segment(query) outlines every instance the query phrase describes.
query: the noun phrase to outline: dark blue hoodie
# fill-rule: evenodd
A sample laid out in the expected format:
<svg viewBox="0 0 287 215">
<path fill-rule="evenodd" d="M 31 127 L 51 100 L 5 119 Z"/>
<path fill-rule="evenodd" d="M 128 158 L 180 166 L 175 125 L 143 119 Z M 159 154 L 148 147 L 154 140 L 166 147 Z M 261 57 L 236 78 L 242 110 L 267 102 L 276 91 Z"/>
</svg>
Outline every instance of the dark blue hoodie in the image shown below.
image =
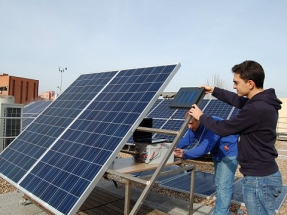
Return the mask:
<svg viewBox="0 0 287 215">
<path fill-rule="evenodd" d="M 275 150 L 276 134 L 276 129 L 278 117 L 278 110 L 281 109 L 281 101 L 276 97 L 274 89 L 267 89 L 253 96 L 250 100 L 245 97 L 240 97 L 235 93 L 215 87 L 212 95 L 222 101 L 242 110 L 234 117 L 228 120 L 216 121 L 213 118 L 203 114 L 200 118 L 201 123 L 205 125 L 209 129 L 215 133 L 222 136 L 233 134 L 240 134 L 240 139 L 238 143 L 238 161 L 241 167 L 240 170 L 242 174 L 252 176 L 265 176 L 270 175 L 278 171 L 278 167 L 275 159 L 278 155 L 276 148 Z"/>
</svg>

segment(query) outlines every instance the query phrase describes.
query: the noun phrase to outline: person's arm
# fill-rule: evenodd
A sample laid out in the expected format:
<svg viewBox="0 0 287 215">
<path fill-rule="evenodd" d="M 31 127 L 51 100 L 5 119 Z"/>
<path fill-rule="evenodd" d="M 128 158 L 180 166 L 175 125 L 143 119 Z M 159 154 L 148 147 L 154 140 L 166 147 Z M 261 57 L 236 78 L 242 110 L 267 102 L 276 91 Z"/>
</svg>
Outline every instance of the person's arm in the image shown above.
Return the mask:
<svg viewBox="0 0 287 215">
<path fill-rule="evenodd" d="M 189 129 L 187 129 L 186 133 L 184 135 L 179 141 L 174 150 L 174 156 L 176 157 L 183 158 L 183 154 L 184 148 L 187 148 L 196 141 L 194 133 Z"/>
<path fill-rule="evenodd" d="M 246 97 L 238 96 L 236 93 L 228 91 L 228 90 L 221 89 L 217 87 L 214 87 L 213 92 L 212 90 L 212 95 L 218 99 L 228 104 L 240 109 L 245 105 L 248 100 Z"/>
<path fill-rule="evenodd" d="M 203 86 L 199 86 L 199 88 L 204 88 L 205 90 L 205 94 L 207 94 L 211 93 L 212 95 L 213 96 L 222 101 L 237 108 L 241 109 L 245 104 L 248 100 L 247 98 L 241 96 L 241 97 L 239 96 L 235 93 L 227 90 L 212 86 L 202 85 Z"/>
<path fill-rule="evenodd" d="M 239 112 L 236 116 L 228 120 L 217 121 L 212 118 L 213 117 L 208 116 L 205 114 L 200 115 L 199 121 L 208 129 L 217 134 L 221 136 L 227 136 L 233 134 L 238 134 L 254 132 L 255 131 L 259 128 L 255 125 L 258 125 L 260 120 L 261 120 L 260 112 L 254 107 L 252 106 L 248 106 L 250 107 L 246 107 Z"/>
<path fill-rule="evenodd" d="M 195 139 L 195 136 L 193 132 L 189 129 L 187 129 L 186 133 L 184 135 L 179 141 L 176 147 L 177 148 L 183 149 L 187 147 L 191 144 L 194 143 Z"/>
<path fill-rule="evenodd" d="M 205 94 L 213 93 L 215 87 L 213 86 L 201 85 L 203 86 L 199 86 L 199 88 L 204 88 L 205 90 Z"/>
<path fill-rule="evenodd" d="M 195 148 L 188 150 L 183 150 L 183 159 L 193 159 L 198 158 L 206 154 L 211 151 L 212 147 L 213 148 L 220 138 L 220 136 L 215 134 L 208 130 L 206 130 L 202 137 L 201 136 L 199 144 Z"/>
</svg>

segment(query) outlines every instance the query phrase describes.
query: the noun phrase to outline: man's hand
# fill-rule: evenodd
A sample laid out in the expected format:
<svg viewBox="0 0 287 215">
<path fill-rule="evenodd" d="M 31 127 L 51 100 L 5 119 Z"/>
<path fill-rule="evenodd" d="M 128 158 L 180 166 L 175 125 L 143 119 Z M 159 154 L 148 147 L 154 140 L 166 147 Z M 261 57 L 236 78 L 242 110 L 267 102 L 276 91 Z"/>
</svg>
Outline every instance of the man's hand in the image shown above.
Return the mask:
<svg viewBox="0 0 287 215">
<path fill-rule="evenodd" d="M 174 156 L 176 157 L 183 158 L 183 150 L 179 148 L 175 148 L 174 151 Z"/>
<path fill-rule="evenodd" d="M 193 106 L 192 104 L 192 107 L 189 111 L 189 115 L 190 115 L 197 120 L 199 120 L 200 116 L 204 114 L 203 113 L 195 103 Z"/>
<path fill-rule="evenodd" d="M 203 86 L 199 86 L 199 88 L 204 88 L 205 90 L 205 94 L 213 93 L 214 88 L 215 87 L 211 86 L 201 85 Z"/>
</svg>

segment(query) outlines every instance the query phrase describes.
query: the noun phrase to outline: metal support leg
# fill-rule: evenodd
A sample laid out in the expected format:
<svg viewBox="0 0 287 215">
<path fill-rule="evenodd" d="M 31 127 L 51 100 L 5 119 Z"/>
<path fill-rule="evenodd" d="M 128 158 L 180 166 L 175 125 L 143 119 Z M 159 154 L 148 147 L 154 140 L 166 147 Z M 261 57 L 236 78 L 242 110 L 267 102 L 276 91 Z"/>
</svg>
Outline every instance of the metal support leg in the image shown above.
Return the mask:
<svg viewBox="0 0 287 215">
<path fill-rule="evenodd" d="M 125 184 L 125 204 L 124 211 L 124 215 L 128 215 L 130 211 L 130 180 L 127 180 Z"/>
<path fill-rule="evenodd" d="M 190 204 L 189 211 L 189 215 L 193 214 L 193 209 L 194 195 L 194 191 L 195 175 L 195 170 L 194 167 L 191 171 L 191 175 L 190 190 Z"/>
</svg>

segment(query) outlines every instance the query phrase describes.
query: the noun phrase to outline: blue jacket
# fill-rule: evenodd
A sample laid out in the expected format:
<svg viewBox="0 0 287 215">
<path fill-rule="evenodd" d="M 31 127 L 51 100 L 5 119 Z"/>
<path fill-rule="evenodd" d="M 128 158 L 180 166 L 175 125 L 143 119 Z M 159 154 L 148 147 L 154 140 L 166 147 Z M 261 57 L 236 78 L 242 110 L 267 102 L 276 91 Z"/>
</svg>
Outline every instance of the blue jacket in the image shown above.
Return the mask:
<svg viewBox="0 0 287 215">
<path fill-rule="evenodd" d="M 199 127 L 195 132 L 190 129 L 188 129 L 184 136 L 180 140 L 177 145 L 177 149 L 178 148 L 184 149 L 184 155 L 183 159 L 193 159 L 198 158 L 210 152 L 215 160 L 220 161 L 224 157 L 237 156 L 237 149 L 238 135 L 231 135 L 222 137 L 212 132 L 203 126 L 201 123 Z M 213 117 L 213 119 L 219 121 L 223 119 L 217 117 Z M 225 148 L 227 145 L 228 149 Z"/>
</svg>

